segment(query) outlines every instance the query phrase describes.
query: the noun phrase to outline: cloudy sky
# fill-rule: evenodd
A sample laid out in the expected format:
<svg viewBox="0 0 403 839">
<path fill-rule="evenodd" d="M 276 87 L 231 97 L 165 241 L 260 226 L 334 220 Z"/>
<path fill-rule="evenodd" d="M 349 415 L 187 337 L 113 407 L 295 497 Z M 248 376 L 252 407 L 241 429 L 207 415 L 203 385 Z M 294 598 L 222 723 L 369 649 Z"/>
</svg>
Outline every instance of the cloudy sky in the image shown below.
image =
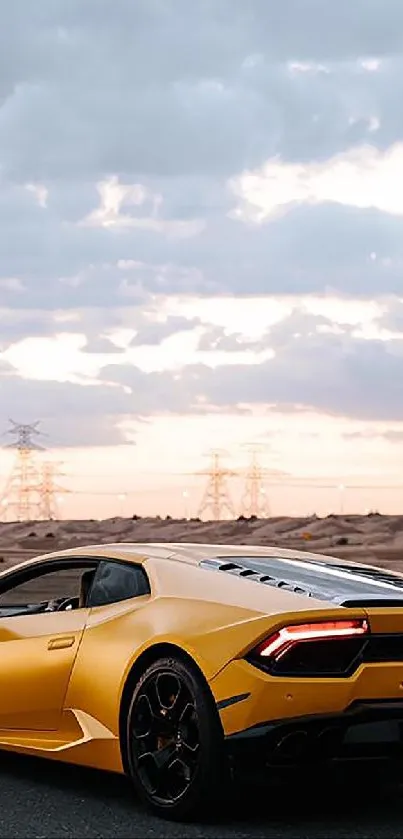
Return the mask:
<svg viewBox="0 0 403 839">
<path fill-rule="evenodd" d="M 268 488 L 272 512 L 328 512 L 339 504 L 338 490 L 295 488 L 293 482 L 368 485 L 368 490 L 349 490 L 348 507 L 400 510 L 401 490 L 373 489 L 403 483 L 403 3 L 397 0 L 181 0 L 16 0 L 4 10 L 0 39 L 0 430 L 7 431 L 9 417 L 24 424 L 39 420 L 53 459 L 64 462 L 64 486 L 76 491 L 63 497 L 65 515 L 196 511 L 204 483 L 188 474 L 205 469 L 211 447 L 227 450 L 226 464 L 242 471 L 248 463 L 247 444 L 259 444 L 262 462 L 290 486 Z M 3 484 L 13 461 L 7 451 L 1 453 L 0 470 Z M 232 492 L 238 506 L 243 485 L 235 480 Z"/>
</svg>

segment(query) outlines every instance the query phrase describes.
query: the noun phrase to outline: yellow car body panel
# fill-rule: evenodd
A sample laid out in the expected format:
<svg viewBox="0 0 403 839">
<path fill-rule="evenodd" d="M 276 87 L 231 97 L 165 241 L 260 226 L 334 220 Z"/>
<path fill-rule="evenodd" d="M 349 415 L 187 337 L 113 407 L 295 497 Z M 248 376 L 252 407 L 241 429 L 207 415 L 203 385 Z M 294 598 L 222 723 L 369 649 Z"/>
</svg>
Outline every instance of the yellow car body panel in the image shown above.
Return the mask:
<svg viewBox="0 0 403 839">
<path fill-rule="evenodd" d="M 403 695 L 403 668 L 401 663 L 371 664 L 360 667 L 356 673 L 347 679 L 300 679 L 274 678 L 258 671 L 244 660 L 232 661 L 211 683 L 211 689 L 217 702 L 229 696 L 240 694 L 249 694 L 244 701 L 226 707 L 220 712 L 225 734 L 230 735 L 271 720 L 303 717 L 308 715 L 340 714 L 354 702 L 361 700 L 394 699 L 402 701 Z"/>
<path fill-rule="evenodd" d="M 210 687 L 220 715 L 224 734 L 229 737 L 270 721 L 287 720 L 307 716 L 341 714 L 357 701 L 403 701 L 403 661 L 364 662 L 344 678 L 333 677 L 319 678 L 270 675 L 246 659 L 249 651 L 282 627 L 293 624 L 354 619 L 369 621 L 371 633 L 403 635 L 403 605 L 346 606 L 327 601 L 318 583 L 318 594 L 270 585 L 200 565 L 206 560 L 223 557 L 235 563 L 245 557 L 290 564 L 290 575 L 302 574 L 304 565 L 321 581 L 322 568 L 328 586 L 360 578 L 360 567 L 371 580 L 371 567 L 344 564 L 328 557 L 273 548 L 246 546 L 116 544 L 84 547 L 48 554 L 22 564 L 17 569 L 35 569 L 59 560 L 106 559 L 141 565 L 150 583 L 150 594 L 99 606 L 57 612 L 1 617 L 1 591 L 16 569 L 0 573 L 0 748 L 86 765 L 117 772 L 124 772 L 120 739 L 120 719 L 125 686 L 134 666 L 142 657 L 169 645 L 182 651 L 195 662 Z M 371 582 L 376 592 L 393 588 L 393 583 Z M 403 586 L 403 575 L 394 576 Z"/>
<path fill-rule="evenodd" d="M 23 618 L 13 617 L 0 619 L 0 646 L 2 683 L 0 694 L 0 731 L 4 729 L 22 728 L 26 730 L 56 730 L 60 723 L 60 716 L 74 663 L 81 641 L 89 610 L 77 610 L 54 614 L 27 615 Z"/>
</svg>

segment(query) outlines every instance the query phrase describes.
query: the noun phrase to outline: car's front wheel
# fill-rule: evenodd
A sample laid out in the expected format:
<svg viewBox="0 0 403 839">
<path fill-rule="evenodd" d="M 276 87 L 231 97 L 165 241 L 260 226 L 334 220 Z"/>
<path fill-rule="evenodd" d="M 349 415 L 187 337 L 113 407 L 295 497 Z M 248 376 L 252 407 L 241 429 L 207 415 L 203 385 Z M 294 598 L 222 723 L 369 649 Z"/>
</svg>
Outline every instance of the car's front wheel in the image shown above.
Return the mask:
<svg viewBox="0 0 403 839">
<path fill-rule="evenodd" d="M 179 657 L 158 659 L 148 667 L 134 688 L 127 717 L 126 742 L 129 774 L 140 797 L 156 814 L 165 818 L 184 820 L 204 814 L 225 798 L 228 788 L 228 775 L 223 746 L 223 731 L 213 699 L 207 684 L 195 666 Z"/>
</svg>

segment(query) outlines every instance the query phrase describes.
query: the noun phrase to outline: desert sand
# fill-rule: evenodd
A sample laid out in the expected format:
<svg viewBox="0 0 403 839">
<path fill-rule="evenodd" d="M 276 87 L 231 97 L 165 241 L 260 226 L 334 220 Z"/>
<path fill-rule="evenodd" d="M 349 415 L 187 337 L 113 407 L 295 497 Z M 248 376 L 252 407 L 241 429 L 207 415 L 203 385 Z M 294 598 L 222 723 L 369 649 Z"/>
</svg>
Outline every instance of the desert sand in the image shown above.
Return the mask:
<svg viewBox="0 0 403 839">
<path fill-rule="evenodd" d="M 12 523 L 0 522 L 0 560 L 3 568 L 39 554 L 79 546 L 112 542 L 177 542 L 258 544 L 319 552 L 403 571 L 403 516 L 387 516 L 374 513 L 367 516 L 353 515 L 301 518 L 278 517 L 269 519 L 241 518 L 235 521 L 221 521 L 179 520 L 155 518 L 114 518 L 103 520 L 73 520 Z"/>
</svg>

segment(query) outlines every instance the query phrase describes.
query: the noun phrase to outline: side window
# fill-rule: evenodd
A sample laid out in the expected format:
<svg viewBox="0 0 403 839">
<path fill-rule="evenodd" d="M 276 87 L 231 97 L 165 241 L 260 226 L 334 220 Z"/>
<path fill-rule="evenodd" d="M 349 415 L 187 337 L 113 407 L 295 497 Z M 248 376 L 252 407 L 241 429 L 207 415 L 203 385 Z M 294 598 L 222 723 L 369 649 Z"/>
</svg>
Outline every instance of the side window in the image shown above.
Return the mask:
<svg viewBox="0 0 403 839">
<path fill-rule="evenodd" d="M 38 569 L 27 578 L 18 583 L 12 585 L 0 594 L 0 607 L 11 605 L 19 606 L 39 604 L 44 601 L 72 598 L 79 599 L 83 588 L 82 581 L 88 573 L 88 565 L 83 567 L 66 567 L 56 570 Z"/>
<path fill-rule="evenodd" d="M 106 561 L 100 563 L 91 588 L 88 603 L 90 607 L 100 606 L 110 604 L 124 600 L 150 594 L 150 588 L 146 574 L 142 568 L 133 564 L 111 561 Z"/>
</svg>

